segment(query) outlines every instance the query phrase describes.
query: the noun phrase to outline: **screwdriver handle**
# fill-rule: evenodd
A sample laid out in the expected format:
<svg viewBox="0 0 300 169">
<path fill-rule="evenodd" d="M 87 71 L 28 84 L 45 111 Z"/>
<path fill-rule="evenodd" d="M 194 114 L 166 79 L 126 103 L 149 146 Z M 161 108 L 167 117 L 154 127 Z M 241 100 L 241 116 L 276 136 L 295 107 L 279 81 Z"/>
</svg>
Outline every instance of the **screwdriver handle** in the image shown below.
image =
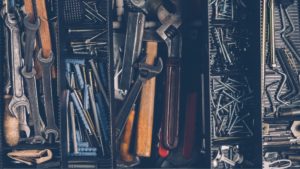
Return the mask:
<svg viewBox="0 0 300 169">
<path fill-rule="evenodd" d="M 177 147 L 178 143 L 179 127 L 179 119 L 180 97 L 180 91 L 181 71 L 181 67 L 180 58 L 178 57 L 169 57 L 166 64 L 166 74 L 165 95 L 164 116 L 163 126 L 162 130 L 163 134 L 163 138 L 162 136 L 164 146 L 169 149 L 173 149 Z"/>
<path fill-rule="evenodd" d="M 154 77 L 145 82 L 141 93 L 141 98 L 139 112 L 138 116 L 137 131 L 136 153 L 138 156 L 149 157 L 151 156 L 152 135 L 153 125 L 154 111 L 155 89 L 156 78 Z M 146 64 L 153 65 L 156 57 L 157 57 L 157 46 L 158 46 L 157 42 L 153 42 L 149 41 L 151 42 L 147 42 L 146 51 Z"/>
</svg>

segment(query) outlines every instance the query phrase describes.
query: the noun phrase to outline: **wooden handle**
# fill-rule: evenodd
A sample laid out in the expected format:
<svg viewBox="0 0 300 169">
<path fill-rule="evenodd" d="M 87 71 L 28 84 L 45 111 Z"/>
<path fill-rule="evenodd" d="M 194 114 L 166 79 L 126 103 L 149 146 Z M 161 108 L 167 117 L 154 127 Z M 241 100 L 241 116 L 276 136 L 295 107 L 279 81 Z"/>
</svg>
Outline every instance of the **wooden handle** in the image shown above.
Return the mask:
<svg viewBox="0 0 300 169">
<path fill-rule="evenodd" d="M 19 129 L 19 122 L 17 118 L 12 116 L 8 108 L 9 102 L 10 104 L 11 96 L 6 95 L 4 99 L 5 99 L 5 104 L 4 121 L 4 135 L 6 143 L 10 146 L 16 146 L 18 143 L 20 138 Z"/>
<path fill-rule="evenodd" d="M 33 22 L 34 16 L 33 7 L 32 0 L 24 0 L 24 4 L 26 16 L 27 14 L 29 16 L 29 20 L 32 22 Z"/>
<path fill-rule="evenodd" d="M 44 59 L 45 58 L 49 58 L 52 50 L 51 42 L 51 38 L 50 33 L 48 21 L 47 10 L 45 0 L 36 0 L 37 14 L 37 15 L 40 19 L 41 23 L 40 22 L 39 36 L 41 40 L 42 51 Z"/>
<path fill-rule="evenodd" d="M 134 156 L 130 153 L 130 147 L 132 134 L 133 124 L 134 124 L 135 112 L 133 109 L 130 113 L 126 124 L 125 127 L 122 138 L 120 145 L 120 157 L 122 161 L 127 162 L 132 162 L 134 160 Z"/>
<path fill-rule="evenodd" d="M 156 78 L 152 78 L 148 80 L 147 80 L 144 85 L 142 90 L 141 95 L 140 107 L 138 116 L 137 137 L 136 149 L 136 153 L 138 156 L 149 157 L 150 157 L 151 153 L 152 137 L 153 122 L 154 110 L 155 86 Z M 146 51 L 147 56 L 146 57 L 146 63 L 150 65 L 153 65 L 156 57 L 157 55 L 157 46 L 158 46 L 157 42 L 147 42 Z"/>
</svg>

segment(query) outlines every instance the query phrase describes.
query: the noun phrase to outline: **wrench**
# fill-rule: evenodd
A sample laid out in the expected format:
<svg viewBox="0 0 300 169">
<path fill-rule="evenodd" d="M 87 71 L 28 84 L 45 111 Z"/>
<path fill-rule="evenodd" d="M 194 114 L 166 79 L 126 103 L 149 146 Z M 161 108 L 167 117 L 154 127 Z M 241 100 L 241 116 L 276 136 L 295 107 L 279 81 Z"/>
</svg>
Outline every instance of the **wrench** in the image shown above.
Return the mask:
<svg viewBox="0 0 300 169">
<path fill-rule="evenodd" d="M 157 64 L 153 66 L 154 65 L 150 65 L 143 63 L 139 63 L 139 75 L 137 79 L 128 94 L 127 94 L 123 104 L 118 114 L 117 115 L 115 122 L 116 130 L 116 137 L 119 139 L 122 134 L 123 130 L 128 119 L 129 114 L 142 88 L 145 81 L 150 79 L 158 74 L 162 71 L 163 67 L 163 63 L 161 58 L 159 58 Z"/>
<path fill-rule="evenodd" d="M 43 91 L 44 97 L 44 107 L 46 114 L 47 125 L 44 132 L 45 132 L 45 136 L 47 140 L 48 139 L 50 134 L 53 134 L 55 137 L 55 141 L 57 141 L 59 136 L 59 130 L 57 126 L 56 127 L 55 119 L 53 102 L 52 91 L 52 86 L 51 79 L 52 81 L 51 74 L 51 68 L 53 63 L 54 57 L 52 51 L 51 53 L 49 57 L 50 58 L 43 58 L 42 55 L 42 50 L 40 50 L 37 57 L 38 61 L 41 66 L 42 76 Z"/>
<path fill-rule="evenodd" d="M 24 93 L 23 86 L 23 81 L 22 77 L 20 73 L 20 69 L 22 65 L 21 56 L 20 35 L 18 24 L 16 16 L 12 13 L 8 13 L 6 16 L 5 23 L 8 29 L 9 29 L 10 37 L 11 49 L 10 49 L 12 64 L 11 69 L 12 67 L 12 72 L 11 76 L 12 76 L 13 91 L 13 95 L 12 99 L 9 104 L 8 107 L 12 115 L 12 116 L 17 117 L 16 112 L 17 112 L 17 108 L 21 107 L 25 107 L 26 108 L 28 112 L 30 112 L 30 108 L 28 99 L 27 98 Z"/>
<path fill-rule="evenodd" d="M 34 125 L 34 135 L 30 142 L 36 144 L 34 143 L 39 143 L 44 144 L 45 140 L 42 136 L 42 131 L 44 128 L 44 123 L 41 118 L 40 116 L 39 109 L 37 92 L 36 79 L 35 80 L 36 71 L 34 67 L 31 65 L 33 65 L 33 61 L 32 57 L 34 49 L 34 44 L 36 32 L 38 30 L 40 23 L 39 18 L 36 23 L 30 23 L 29 18 L 27 15 L 24 19 L 25 32 L 26 38 L 25 50 L 24 63 L 25 64 L 21 72 L 23 76 L 25 81 L 27 94 L 29 99 L 31 112 L 30 114 Z"/>
<path fill-rule="evenodd" d="M 45 140 L 42 136 L 42 132 L 44 128 L 44 123 L 41 118 L 40 116 L 39 109 L 37 91 L 36 82 L 35 78 L 36 72 L 34 68 L 33 68 L 31 72 L 26 72 L 26 67 L 23 67 L 22 72 L 22 74 L 24 78 L 26 86 L 26 88 L 30 104 L 31 113 L 34 126 L 34 136 L 30 142 L 36 144 L 34 143 L 39 143 L 43 144 L 45 141 Z"/>
<path fill-rule="evenodd" d="M 18 113 L 19 127 L 20 131 L 24 131 L 26 135 L 27 139 L 30 135 L 30 131 L 31 131 L 27 123 L 26 113 L 26 109 L 25 111 L 24 107 L 20 107 L 17 109 Z"/>
<path fill-rule="evenodd" d="M 182 38 L 180 33 L 177 29 L 181 26 L 182 22 L 179 4 L 179 0 L 172 0 L 172 2 L 175 6 L 177 8 L 176 13 L 171 13 L 162 5 L 158 8 L 157 13 L 159 20 L 162 24 L 156 31 L 159 36 L 164 40 L 167 46 L 168 50 L 168 57 L 166 65 L 166 79 L 165 90 L 164 113 L 164 122 L 162 126 L 162 141 L 165 147 L 169 149 L 173 149 L 177 147 L 178 143 L 179 131 L 179 122 L 180 100 L 180 90 L 181 68 Z"/>
</svg>

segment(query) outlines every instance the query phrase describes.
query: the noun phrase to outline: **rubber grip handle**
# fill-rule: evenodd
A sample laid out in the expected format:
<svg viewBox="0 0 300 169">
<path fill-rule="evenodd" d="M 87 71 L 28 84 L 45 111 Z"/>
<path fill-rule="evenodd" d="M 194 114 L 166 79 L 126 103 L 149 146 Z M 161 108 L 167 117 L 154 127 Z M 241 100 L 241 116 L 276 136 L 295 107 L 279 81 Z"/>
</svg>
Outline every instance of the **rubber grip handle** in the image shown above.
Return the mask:
<svg viewBox="0 0 300 169">
<path fill-rule="evenodd" d="M 138 117 L 137 136 L 136 149 L 136 153 L 138 156 L 149 157 L 151 156 L 152 134 L 153 126 L 154 110 L 155 92 L 155 88 L 156 78 L 154 77 L 145 82 L 141 93 L 141 98 L 139 112 Z M 146 53 L 147 54 L 146 59 L 146 63 L 150 65 L 153 65 L 156 57 L 157 55 L 157 46 L 158 46 L 157 42 L 147 42 Z"/>
<path fill-rule="evenodd" d="M 163 138 L 162 136 L 164 146 L 169 149 L 173 149 L 177 147 L 178 143 L 179 127 L 179 120 L 180 98 L 180 91 L 181 71 L 181 67 L 180 58 L 176 57 L 170 57 L 172 58 L 168 58 L 166 65 L 166 75 L 165 94 L 164 115 L 164 119 L 162 126 Z"/>
</svg>

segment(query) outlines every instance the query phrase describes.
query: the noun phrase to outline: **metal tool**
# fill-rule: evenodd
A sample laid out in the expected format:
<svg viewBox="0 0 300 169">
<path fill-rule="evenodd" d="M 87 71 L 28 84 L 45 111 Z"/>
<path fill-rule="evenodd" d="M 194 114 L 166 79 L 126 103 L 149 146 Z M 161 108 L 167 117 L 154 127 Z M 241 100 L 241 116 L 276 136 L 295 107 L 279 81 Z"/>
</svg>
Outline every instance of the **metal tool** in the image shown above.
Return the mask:
<svg viewBox="0 0 300 169">
<path fill-rule="evenodd" d="M 158 34 L 165 42 L 167 46 L 168 50 L 168 57 L 166 65 L 166 80 L 165 89 L 164 118 L 164 122 L 162 125 L 162 136 L 163 143 L 166 148 L 172 149 L 176 147 L 178 143 L 179 125 L 179 114 L 180 96 L 180 92 L 181 62 L 182 39 L 181 35 L 177 30 L 181 24 L 181 16 L 179 4 L 179 1 L 172 1 L 176 7 L 176 13 L 171 13 L 162 5 L 159 6 L 157 13 L 159 19 L 162 25 L 156 30 Z"/>
<path fill-rule="evenodd" d="M 294 121 L 291 127 L 291 130 L 294 137 L 299 138 L 300 137 L 300 133 L 299 129 L 300 125 L 300 121 Z"/>
<path fill-rule="evenodd" d="M 26 114 L 27 114 L 25 109 L 23 108 L 25 107 L 20 107 L 17 109 L 18 113 L 19 126 L 20 131 L 24 131 L 26 135 L 27 139 L 30 135 L 31 131 L 27 123 L 27 118 Z"/>
<path fill-rule="evenodd" d="M 132 108 L 132 107 L 136 100 L 138 96 L 145 81 L 155 76 L 161 72 L 163 67 L 162 59 L 160 57 L 155 65 L 150 65 L 143 63 L 144 62 L 138 64 L 139 73 L 138 77 L 134 84 L 131 88 L 130 92 L 127 94 L 122 106 L 115 120 L 116 137 L 119 139 L 122 134 L 123 130 L 128 118 L 128 116 Z"/>
<path fill-rule="evenodd" d="M 132 83 L 133 74 L 133 64 L 134 64 L 141 53 L 142 41 L 143 34 L 146 15 L 142 12 L 129 12 L 128 14 L 127 29 L 125 41 L 124 54 L 123 58 L 122 71 L 121 78 L 119 86 L 119 88 L 122 92 L 126 94 L 129 90 Z M 144 0 L 143 0 L 139 3 L 143 3 Z"/>
<path fill-rule="evenodd" d="M 52 52 L 48 58 L 44 58 L 42 55 L 42 50 L 40 50 L 37 57 L 38 60 L 40 65 L 41 65 L 42 77 L 43 92 L 44 98 L 44 109 L 46 113 L 46 117 L 47 125 L 44 132 L 45 134 L 46 139 L 50 139 L 51 140 L 52 139 L 48 137 L 51 135 L 54 135 L 54 140 L 58 142 L 59 134 L 59 130 L 55 122 L 54 108 L 53 104 L 52 83 L 51 69 L 54 59 L 53 53 Z"/>
<path fill-rule="evenodd" d="M 95 97 L 93 89 L 91 86 L 88 86 L 88 91 L 91 104 L 92 108 L 93 115 L 94 119 L 94 123 L 96 128 L 96 131 L 100 141 L 103 144 L 103 142 L 102 138 L 104 138 L 100 127 L 100 122 L 98 114 L 98 109 L 97 111 Z M 102 147 L 102 152 L 105 152 L 104 149 L 104 147 L 102 144 L 101 149 Z M 102 153 L 104 154 L 106 153 Z"/>
<path fill-rule="evenodd" d="M 270 0 L 269 3 L 269 23 L 270 21 L 269 26 L 269 42 L 270 50 L 269 48 L 270 54 L 270 66 L 271 68 L 275 68 L 276 66 L 276 62 L 275 58 L 276 60 L 275 45 L 275 23 L 274 18 L 275 16 L 274 12 L 275 4 L 274 0 Z"/>
<path fill-rule="evenodd" d="M 91 66 L 93 73 L 94 76 L 96 80 L 96 82 L 104 99 L 106 104 L 109 105 L 110 103 L 110 102 L 107 95 L 106 90 L 105 90 L 103 85 L 100 79 L 100 76 L 97 70 L 94 60 L 90 59 L 92 60 L 89 60 L 89 62 Z"/>
<path fill-rule="evenodd" d="M 25 107 L 29 113 L 30 109 L 29 102 L 26 96 L 25 96 L 22 76 L 21 76 L 20 72 L 22 64 L 21 57 L 20 34 L 17 19 L 15 14 L 13 13 L 8 13 L 6 14 L 5 23 L 6 25 L 9 30 L 10 36 L 10 45 L 11 43 L 10 51 L 12 63 L 11 65 L 12 71 L 12 75 L 11 73 L 12 78 L 13 92 L 13 96 L 8 106 L 9 109 L 11 113 L 14 117 L 17 117 L 16 113 L 18 108 L 23 107 Z"/>
<path fill-rule="evenodd" d="M 217 168 L 215 167 L 217 167 L 219 162 L 223 162 L 232 166 L 235 166 L 236 164 L 236 162 L 232 160 L 231 160 L 224 156 L 224 154 L 220 151 L 222 150 L 219 150 L 217 155 L 213 161 L 212 162 L 213 167 Z"/>
<path fill-rule="evenodd" d="M 280 11 L 282 18 L 281 17 L 282 29 L 280 30 L 280 34 L 282 39 L 291 52 L 298 62 L 300 62 L 300 56 L 296 49 L 295 48 L 292 41 L 290 40 L 290 36 L 295 30 L 295 28 L 294 23 L 293 23 L 287 10 L 288 6 L 292 4 L 288 4 L 282 5 L 284 4 L 280 4 Z M 287 29 L 286 23 L 285 22 L 287 21 L 291 29 Z M 285 20 L 285 18 L 286 16 L 287 20 Z"/>
<path fill-rule="evenodd" d="M 24 66 L 22 70 L 22 74 L 24 78 L 27 95 L 29 99 L 30 107 L 31 111 L 30 114 L 32 118 L 34 125 L 34 135 L 31 141 L 31 143 L 39 143 L 44 144 L 45 140 L 42 135 L 42 131 L 44 130 L 44 122 L 43 122 L 39 112 L 39 105 L 36 82 L 35 75 L 36 75 L 36 71 L 34 67 L 33 66 L 33 58 L 34 44 L 36 37 L 36 33 L 39 27 L 40 23 L 39 19 L 36 20 L 36 23 L 30 23 L 29 19 L 30 19 L 28 16 L 24 18 L 23 23 L 24 21 L 26 39 L 25 42 L 26 43 L 25 47 Z"/>
<path fill-rule="evenodd" d="M 279 97 L 283 100 L 289 101 L 293 101 L 293 99 L 296 99 L 300 97 L 300 83 L 298 79 L 298 76 L 294 70 L 290 66 L 286 56 L 286 51 L 283 49 L 276 49 L 277 54 L 280 65 L 282 69 L 285 73 L 287 77 L 287 84 L 289 88 L 289 91 Z"/>
<path fill-rule="evenodd" d="M 73 153 L 76 153 L 74 154 L 78 153 L 78 149 L 76 137 L 76 131 L 75 116 L 75 111 L 73 102 L 70 102 L 69 105 L 69 114 L 71 121 L 71 131 L 72 135 L 73 149 Z"/>
</svg>

